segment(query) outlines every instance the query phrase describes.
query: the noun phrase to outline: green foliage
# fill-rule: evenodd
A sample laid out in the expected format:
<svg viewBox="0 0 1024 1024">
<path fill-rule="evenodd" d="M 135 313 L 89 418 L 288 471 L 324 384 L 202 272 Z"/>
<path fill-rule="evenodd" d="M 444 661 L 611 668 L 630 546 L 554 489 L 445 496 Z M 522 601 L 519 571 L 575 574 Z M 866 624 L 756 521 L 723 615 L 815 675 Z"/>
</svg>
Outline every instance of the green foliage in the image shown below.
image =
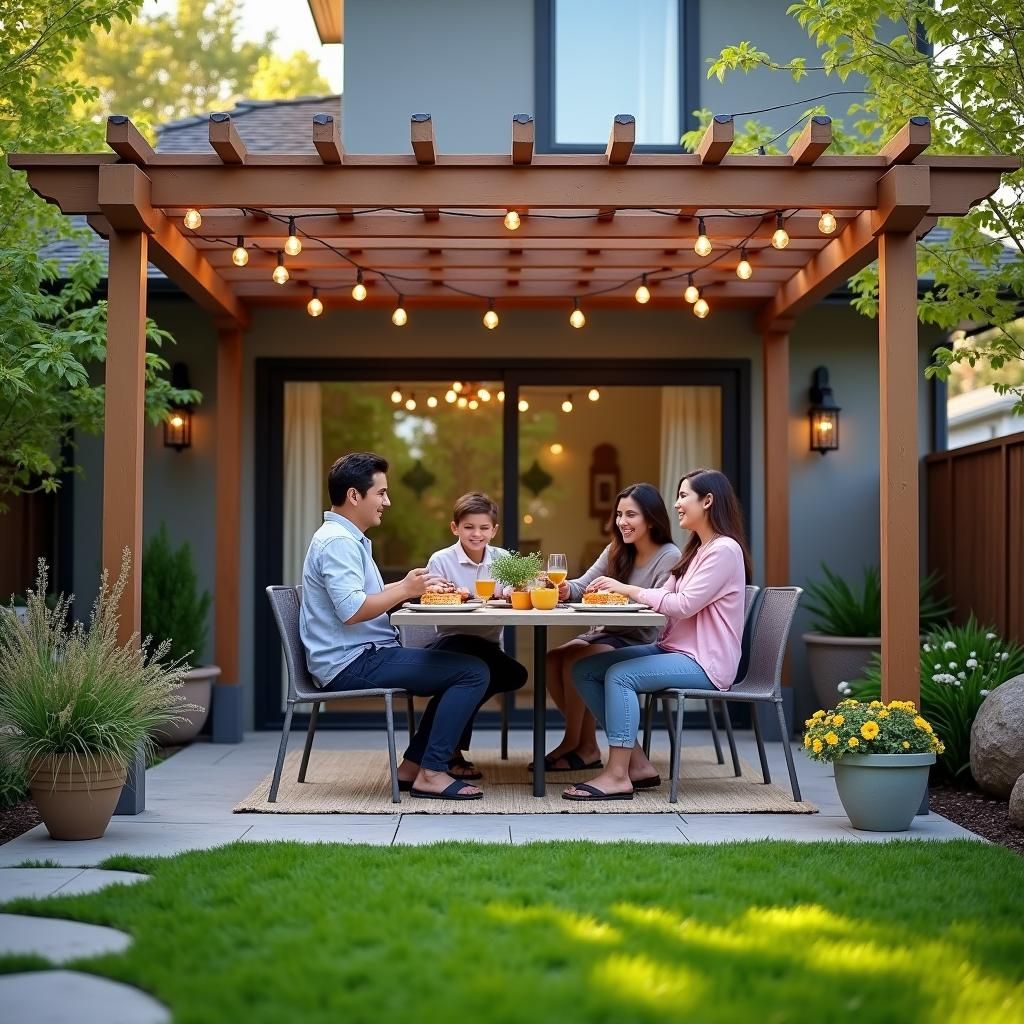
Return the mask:
<svg viewBox="0 0 1024 1024">
<path fill-rule="evenodd" d="M 175 662 L 194 661 L 202 656 L 207 636 L 207 620 L 212 598 L 206 590 L 200 595 L 190 545 L 186 542 L 176 549 L 171 546 L 165 523 L 161 523 L 159 530 L 145 546 L 142 564 L 142 603 L 141 626 L 143 636 L 152 636 L 154 645 L 169 644 L 169 658 Z"/>
<path fill-rule="evenodd" d="M 0 809 L 13 806 L 22 802 L 27 796 L 27 781 L 21 766 L 4 756 L 2 746 L 3 737 L 0 735 Z"/>
<path fill-rule="evenodd" d="M 539 575 L 543 568 L 543 556 L 538 552 L 527 554 L 520 554 L 515 551 L 508 554 L 496 557 L 491 564 L 492 577 L 502 585 L 516 589 L 522 589 Z"/>
<path fill-rule="evenodd" d="M 920 711 L 933 725 L 946 746 L 945 756 L 938 761 L 937 770 L 951 780 L 962 783 L 970 781 L 970 732 L 975 718 L 986 696 L 1009 678 L 1024 672 L 1024 646 L 1002 641 L 992 628 L 980 625 L 972 616 L 966 625 L 934 629 L 928 633 L 921 647 L 920 668 Z M 881 661 L 876 653 L 867 667 L 865 679 L 848 682 L 841 690 L 861 700 L 876 698 L 881 694 Z"/>
<path fill-rule="evenodd" d="M 153 746 L 148 734 L 157 727 L 180 718 L 191 707 L 175 692 L 185 671 L 181 663 L 162 663 L 169 651 L 166 643 L 154 648 L 132 636 L 123 646 L 117 641 L 118 607 L 131 575 L 130 554 L 125 550 L 119 575 L 112 588 L 105 570 L 88 626 L 70 620 L 71 599 L 61 595 L 54 610 L 48 609 L 42 597 L 47 587 L 47 567 L 41 559 L 35 590 L 29 592 L 27 617 L 19 619 L 12 615 L 0 616 L 0 740 L 5 758 L 29 773 L 33 760 L 51 755 L 83 762 L 102 757 L 128 766 L 141 743 L 148 752 Z"/>
<path fill-rule="evenodd" d="M 329 93 L 330 89 L 312 57 L 302 50 L 282 57 L 274 53 L 275 34 L 268 33 L 258 40 L 242 39 L 243 5 L 239 0 L 177 0 L 170 10 L 142 15 L 133 27 L 97 25 L 76 52 L 70 72 L 96 87 L 95 94 L 79 104 L 78 114 L 100 120 L 113 113 L 130 116 L 138 125 L 148 127 L 194 115 L 229 109 L 241 98 L 276 100 Z"/>
<path fill-rule="evenodd" d="M 860 754 L 934 753 L 941 755 L 944 749 L 931 724 L 919 714 L 913 702 L 892 701 L 885 705 L 879 700 L 863 703 L 853 699 L 839 701 L 835 709 L 816 711 L 805 723 L 804 748 L 809 757 L 820 762 L 831 763 L 845 756 Z"/>
<path fill-rule="evenodd" d="M 814 617 L 811 629 L 826 636 L 858 637 L 879 637 L 881 632 L 881 577 L 877 567 L 869 566 L 864 568 L 862 585 L 856 589 L 822 563 L 821 567 L 825 578 L 824 582 L 811 581 L 805 585 L 805 606 Z M 920 591 L 920 627 L 922 631 L 946 621 L 953 610 L 952 605 L 934 594 L 939 577 L 936 572 L 921 580 Z"/>
<path fill-rule="evenodd" d="M 1024 36 L 1024 5 L 990 3 L 985 0 L 800 0 L 787 8 L 820 52 L 820 63 L 810 66 L 804 58 L 778 60 L 748 41 L 726 47 L 709 64 L 708 76 L 723 80 L 728 73 L 766 68 L 793 77 L 820 94 L 843 87 L 851 75 L 861 76 L 867 95 L 849 107 L 850 129 L 834 122 L 834 152 L 876 152 L 880 142 L 895 133 L 912 115 L 928 115 L 934 128 L 929 153 L 1020 155 L 1024 150 L 1024 68 L 1020 41 Z M 922 241 L 918 248 L 918 276 L 935 282 L 918 305 L 920 321 L 951 329 L 966 321 L 997 326 L 986 340 L 938 351 L 926 374 L 946 380 L 954 364 L 986 362 L 995 370 L 1024 359 L 1021 333 L 1006 329 L 1024 296 L 1024 170 L 1005 174 L 1002 189 L 963 217 L 939 221 L 952 232 L 947 242 Z M 876 316 L 878 303 L 877 267 L 872 265 L 851 278 L 855 307 L 865 315 Z M 1024 380 L 1015 374 L 991 382 L 998 392 L 1016 395 L 1016 412 L 1024 414 Z M 737 140 L 737 152 L 777 133 L 750 121 Z M 918 27 L 934 51 L 929 56 L 918 49 Z M 1014 258 L 997 269 L 997 262 L 1008 246 Z M 801 123 L 784 142 L 787 146 L 800 131 Z M 682 140 L 693 148 L 695 132 Z"/>
</svg>

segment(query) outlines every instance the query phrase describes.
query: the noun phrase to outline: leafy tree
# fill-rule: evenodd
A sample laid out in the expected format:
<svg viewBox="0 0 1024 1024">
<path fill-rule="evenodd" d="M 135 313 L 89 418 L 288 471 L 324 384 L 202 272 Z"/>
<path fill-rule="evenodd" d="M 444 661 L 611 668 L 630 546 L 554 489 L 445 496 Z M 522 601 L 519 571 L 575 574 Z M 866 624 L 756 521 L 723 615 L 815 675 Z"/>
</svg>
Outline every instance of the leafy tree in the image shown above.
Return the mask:
<svg viewBox="0 0 1024 1024">
<path fill-rule="evenodd" d="M 86 237 L 91 233 L 73 228 L 60 212 L 32 195 L 22 174 L 13 173 L 0 159 L 0 511 L 5 510 L 4 496 L 40 490 L 54 492 L 66 467 L 67 443 L 74 429 L 102 430 L 103 388 L 92 383 L 90 374 L 105 358 L 106 303 L 94 301 L 94 291 L 104 271 L 96 253 L 85 252 L 62 274 L 55 261 L 41 258 L 40 251 L 53 240 Z M 96 24 L 105 28 L 132 20 L 142 0 L 5 0 L 0 26 L 0 156 L 13 151 L 66 151 L 102 148 L 101 127 L 77 122 L 71 114 L 76 103 L 92 100 L 92 91 L 66 72 L 75 48 Z M 198 392 L 174 390 L 163 376 L 168 364 L 154 351 L 146 359 L 147 413 L 158 422 L 173 401 L 198 400 Z M 146 333 L 154 347 L 170 338 L 149 321 Z"/>
<path fill-rule="evenodd" d="M 140 125 L 151 126 L 189 116 L 229 108 L 240 98 L 279 99 L 330 92 L 313 59 L 303 50 L 282 58 L 273 52 L 275 34 L 269 33 L 259 40 L 240 39 L 242 16 L 240 0 L 179 0 L 174 11 L 141 17 L 135 25 L 95 26 L 75 56 L 70 71 L 97 88 L 96 96 L 81 103 L 80 110 L 96 120 L 115 113 L 128 115 Z"/>
<path fill-rule="evenodd" d="M 710 62 L 709 76 L 764 68 L 821 83 L 820 93 L 832 90 L 851 75 L 863 76 L 866 98 L 849 108 L 850 130 L 837 129 L 837 152 L 870 152 L 914 115 L 930 116 L 933 127 L 932 153 L 1020 155 L 1024 150 L 1024 7 L 1019 0 L 993 4 L 985 0 L 801 0 L 787 8 L 820 51 L 821 63 L 814 66 L 802 57 L 780 61 L 747 41 L 726 48 Z M 942 222 L 951 231 L 947 242 L 923 240 L 918 249 L 919 276 L 933 283 L 919 304 L 920 321 L 952 329 L 967 321 L 995 326 L 981 341 L 940 349 L 927 374 L 947 380 L 952 366 L 987 361 L 995 372 L 1024 358 L 1021 333 L 1006 326 L 1018 316 L 1024 290 L 1024 172 L 1005 175 L 1002 189 L 964 217 Z M 872 265 L 851 279 L 856 309 L 875 316 L 878 302 L 877 269 Z M 1024 383 L 1013 371 L 993 376 L 995 390 L 1017 396 L 1016 412 L 1024 414 Z M 743 139 L 753 152 L 773 137 L 774 131 L 752 121 L 744 127 Z M 699 132 L 683 137 L 692 146 Z"/>
</svg>

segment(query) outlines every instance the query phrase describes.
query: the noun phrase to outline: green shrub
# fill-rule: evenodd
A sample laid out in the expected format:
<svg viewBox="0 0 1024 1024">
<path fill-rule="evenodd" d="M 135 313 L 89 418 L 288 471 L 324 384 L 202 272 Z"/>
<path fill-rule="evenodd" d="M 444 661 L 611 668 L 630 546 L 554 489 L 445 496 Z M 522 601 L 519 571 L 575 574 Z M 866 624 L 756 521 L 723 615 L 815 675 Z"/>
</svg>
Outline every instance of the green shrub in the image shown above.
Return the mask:
<svg viewBox="0 0 1024 1024">
<path fill-rule="evenodd" d="M 169 655 L 172 661 L 201 658 L 207 636 L 207 619 L 211 601 L 210 593 L 205 591 L 200 595 L 190 547 L 187 541 L 175 550 L 170 543 L 165 524 L 161 523 L 160 529 L 145 546 L 142 567 L 142 608 L 141 623 L 143 636 L 152 636 L 155 646 L 170 641 Z"/>
<path fill-rule="evenodd" d="M 986 696 L 1004 681 L 1024 671 L 1024 646 L 1002 641 L 990 627 L 979 625 L 973 616 L 966 625 L 934 629 L 928 633 L 921 647 L 920 670 L 920 710 L 945 745 L 945 755 L 939 758 L 936 768 L 939 775 L 962 784 L 970 782 L 970 732 L 976 715 Z M 880 697 L 881 690 L 881 659 L 876 653 L 867 667 L 865 678 L 840 685 L 840 692 L 862 701 Z"/>
<path fill-rule="evenodd" d="M 27 795 L 27 783 L 24 772 L 16 762 L 7 758 L 0 748 L 0 809 L 13 806 L 23 801 Z M 4 738 L 0 736 L 0 744 Z"/>
<path fill-rule="evenodd" d="M 862 585 L 856 589 L 822 563 L 821 567 L 825 578 L 824 582 L 811 581 L 806 584 L 804 604 L 814 617 L 810 629 L 824 635 L 850 637 L 878 637 L 881 632 L 881 579 L 879 570 L 872 566 L 865 567 Z M 933 573 L 920 581 L 920 627 L 922 632 L 946 623 L 953 609 L 951 604 L 935 595 L 934 591 L 939 579 L 938 574 Z"/>
</svg>

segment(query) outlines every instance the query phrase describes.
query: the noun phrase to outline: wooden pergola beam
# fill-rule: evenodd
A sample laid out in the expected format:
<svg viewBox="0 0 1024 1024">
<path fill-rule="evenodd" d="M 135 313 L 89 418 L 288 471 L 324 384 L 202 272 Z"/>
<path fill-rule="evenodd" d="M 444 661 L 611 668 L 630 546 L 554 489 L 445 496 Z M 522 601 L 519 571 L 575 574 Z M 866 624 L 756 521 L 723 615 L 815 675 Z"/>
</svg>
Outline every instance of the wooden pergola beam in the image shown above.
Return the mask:
<svg viewBox="0 0 1024 1024">
<path fill-rule="evenodd" d="M 411 146 L 417 163 L 423 165 L 432 165 L 436 163 L 435 139 L 431 115 L 427 113 L 417 113 L 412 115 L 410 124 Z M 421 206 L 425 204 L 418 203 L 413 205 Z"/>
<path fill-rule="evenodd" d="M 801 134 L 790 149 L 789 153 L 794 165 L 803 166 L 814 164 L 818 159 L 832 143 L 832 123 L 830 117 L 823 115 L 816 115 L 811 117 Z"/>
<path fill-rule="evenodd" d="M 344 157 L 344 150 L 341 142 L 338 124 L 333 115 L 323 112 L 313 114 L 312 123 L 312 141 L 322 162 L 326 164 L 338 165 L 343 163 Z"/>
<path fill-rule="evenodd" d="M 914 116 L 880 149 L 880 154 L 888 164 L 901 164 L 910 163 L 931 144 L 931 128 L 929 118 L 921 116 Z"/>
<path fill-rule="evenodd" d="M 701 164 L 706 165 L 713 165 L 720 164 L 730 150 L 734 140 L 734 124 L 732 115 L 715 115 L 708 125 L 696 150 Z"/>
<path fill-rule="evenodd" d="M 514 165 L 523 166 L 531 164 L 533 160 L 535 141 L 535 126 L 533 116 L 525 113 L 513 114 L 512 125 L 511 158 Z"/>
<path fill-rule="evenodd" d="M 106 127 L 106 143 L 121 159 L 142 167 L 155 157 L 155 152 L 130 119 L 123 115 L 112 115 L 107 118 Z"/>
<path fill-rule="evenodd" d="M 215 112 L 210 114 L 209 123 L 209 142 L 222 163 L 230 165 L 241 165 L 245 163 L 247 154 L 245 145 L 238 134 L 229 114 L 222 112 Z"/>
<path fill-rule="evenodd" d="M 630 114 L 618 114 L 614 117 L 605 154 L 605 160 L 610 165 L 624 165 L 628 163 L 635 143 L 635 117 Z"/>
</svg>

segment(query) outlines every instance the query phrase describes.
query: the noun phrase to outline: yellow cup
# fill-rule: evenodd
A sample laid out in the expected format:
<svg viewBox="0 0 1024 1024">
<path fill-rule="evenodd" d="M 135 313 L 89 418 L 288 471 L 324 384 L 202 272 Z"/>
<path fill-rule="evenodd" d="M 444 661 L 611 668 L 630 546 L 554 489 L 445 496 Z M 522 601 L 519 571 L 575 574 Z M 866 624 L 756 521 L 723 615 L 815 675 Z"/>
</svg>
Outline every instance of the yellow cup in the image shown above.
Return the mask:
<svg viewBox="0 0 1024 1024">
<path fill-rule="evenodd" d="M 540 588 L 529 591 L 529 595 L 533 608 L 539 610 L 552 610 L 556 607 L 558 600 L 558 593 L 557 589 L 551 588 Z"/>
<path fill-rule="evenodd" d="M 509 597 L 513 610 L 528 610 L 532 608 L 530 593 L 523 591 L 512 591 Z"/>
</svg>

